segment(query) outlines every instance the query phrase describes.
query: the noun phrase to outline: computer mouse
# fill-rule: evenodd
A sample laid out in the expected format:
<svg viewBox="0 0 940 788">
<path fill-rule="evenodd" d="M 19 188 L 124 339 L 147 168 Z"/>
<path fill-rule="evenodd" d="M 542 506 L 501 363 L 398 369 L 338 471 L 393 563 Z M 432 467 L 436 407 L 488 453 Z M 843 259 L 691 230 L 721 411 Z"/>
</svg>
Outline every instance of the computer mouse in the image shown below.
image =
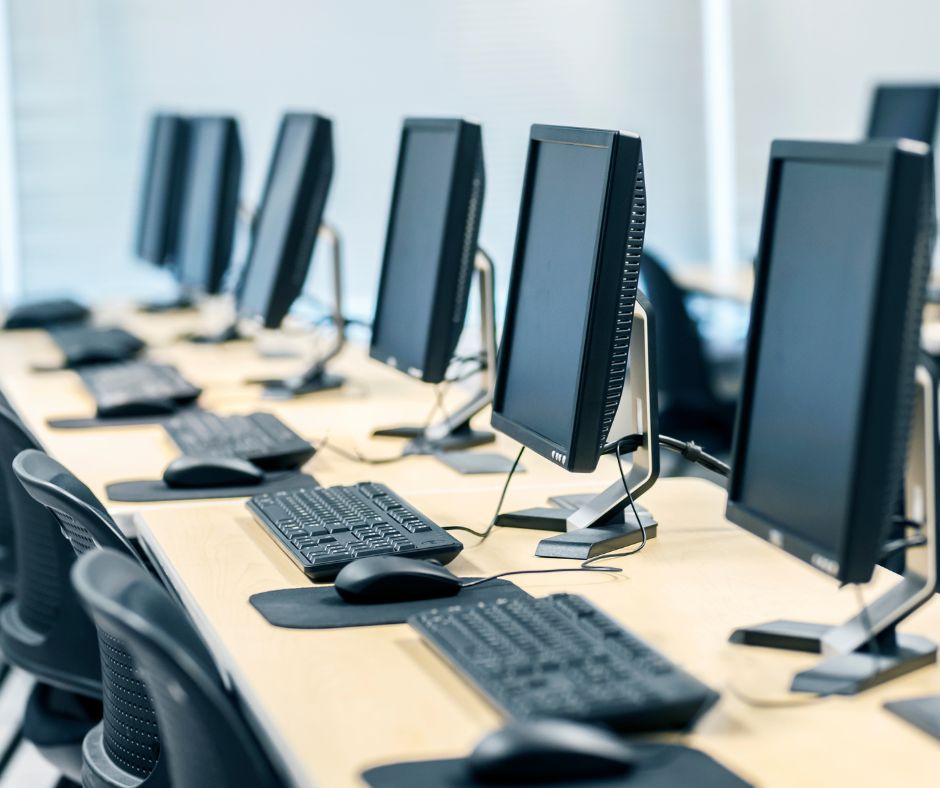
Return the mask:
<svg viewBox="0 0 940 788">
<path fill-rule="evenodd" d="M 386 555 L 362 558 L 349 563 L 338 574 L 335 580 L 335 589 L 345 601 L 353 603 L 371 603 L 396 602 L 450 597 L 456 595 L 461 587 L 461 579 L 440 564 L 401 556 Z"/>
<path fill-rule="evenodd" d="M 163 480 L 169 488 L 196 488 L 246 486 L 260 483 L 264 478 L 263 472 L 247 460 L 233 457 L 223 458 L 209 458 L 193 457 L 184 455 L 171 462 L 164 471 Z"/>
<path fill-rule="evenodd" d="M 512 723 L 483 738 L 468 758 L 468 766 L 476 781 L 495 783 L 536 783 L 573 781 L 626 775 L 639 762 L 635 750 L 611 732 L 590 725 L 557 719 L 542 719 L 528 722 Z"/>
<path fill-rule="evenodd" d="M 157 415 L 168 415 L 176 413 L 179 408 L 178 403 L 172 399 L 144 399 L 127 401 L 113 404 L 98 405 L 96 411 L 97 417 L 102 419 L 113 418 L 126 418 Z"/>
</svg>

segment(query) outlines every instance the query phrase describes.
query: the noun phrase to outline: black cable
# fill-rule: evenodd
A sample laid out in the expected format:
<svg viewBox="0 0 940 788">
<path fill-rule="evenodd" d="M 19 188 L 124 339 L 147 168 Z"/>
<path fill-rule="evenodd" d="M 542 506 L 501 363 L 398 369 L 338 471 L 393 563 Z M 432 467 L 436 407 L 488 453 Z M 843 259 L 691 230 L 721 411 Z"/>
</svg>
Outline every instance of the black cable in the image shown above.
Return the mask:
<svg viewBox="0 0 940 788">
<path fill-rule="evenodd" d="M 704 451 L 703 449 L 692 441 L 685 442 L 665 435 L 659 435 L 659 441 L 660 445 L 681 455 L 686 459 L 726 478 L 730 475 L 730 466 Z"/>
<path fill-rule="evenodd" d="M 341 456 L 351 461 L 371 465 L 381 465 L 393 463 L 402 460 L 409 455 L 403 454 L 385 458 L 377 458 L 364 456 L 358 450 L 354 449 L 350 451 L 342 448 L 331 443 L 328 438 L 324 438 L 317 447 L 318 451 L 322 449 L 328 449 Z"/>
<path fill-rule="evenodd" d="M 466 532 L 485 540 L 490 534 L 495 526 L 501 512 L 504 501 L 511 481 L 526 448 L 522 445 L 507 475 L 492 520 L 484 531 L 477 531 L 465 526 L 451 526 L 443 527 L 447 531 L 459 531 Z"/>
<path fill-rule="evenodd" d="M 473 587 L 489 581 L 506 577 L 527 574 L 547 574 L 567 572 L 596 572 L 619 573 L 623 571 L 621 567 L 595 566 L 594 562 L 604 559 L 610 559 L 630 556 L 640 552 L 647 545 L 647 532 L 636 508 L 623 467 L 621 457 L 621 444 L 630 445 L 630 436 L 617 443 L 616 455 L 621 478 L 626 495 L 641 532 L 641 542 L 637 547 L 631 550 L 618 553 L 611 553 L 601 554 L 587 559 L 574 567 L 543 569 L 515 570 L 500 573 L 484 578 L 478 579 L 462 584 L 462 588 Z M 499 515 L 512 470 L 510 474 L 504 487 L 496 513 L 491 524 L 485 534 L 491 531 Z M 461 527 L 455 527 L 460 530 L 471 530 Z M 521 458 L 522 449 L 515 462 Z"/>
<path fill-rule="evenodd" d="M 898 553 L 906 550 L 911 547 L 918 547 L 927 544 L 926 536 L 919 535 L 909 538 L 902 538 L 889 541 L 883 545 L 882 551 L 878 559 L 880 563 Z"/>
</svg>

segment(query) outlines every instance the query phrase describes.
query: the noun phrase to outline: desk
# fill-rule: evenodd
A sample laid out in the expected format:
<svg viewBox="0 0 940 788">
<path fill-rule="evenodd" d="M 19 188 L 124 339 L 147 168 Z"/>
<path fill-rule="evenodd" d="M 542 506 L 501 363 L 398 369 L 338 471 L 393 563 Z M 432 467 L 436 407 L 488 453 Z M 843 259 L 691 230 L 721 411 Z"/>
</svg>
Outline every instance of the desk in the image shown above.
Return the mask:
<svg viewBox="0 0 940 788">
<path fill-rule="evenodd" d="M 355 448 L 369 457 L 390 457 L 401 452 L 405 441 L 371 438 L 374 427 L 425 423 L 436 399 L 433 388 L 369 359 L 364 349 L 350 343 L 330 367 L 348 378 L 346 387 L 285 401 L 263 400 L 261 386 L 245 384 L 245 378 L 286 376 L 305 366 L 301 358 L 262 358 L 250 342 L 236 342 L 217 347 L 181 342 L 158 344 L 158 339 L 179 335 L 186 326 L 178 316 L 138 315 L 135 330 L 151 344 L 146 357 L 176 365 L 183 375 L 205 389 L 199 403 L 219 413 L 243 413 L 258 409 L 272 412 L 316 445 L 325 438 L 346 451 Z M 52 429 L 47 424 L 48 418 L 93 415 L 94 403 L 75 371 L 31 372 L 31 364 L 59 364 L 62 355 L 44 331 L 0 334 L 0 349 L 4 359 L 0 387 L 44 449 L 77 474 L 101 500 L 108 502 L 105 485 L 119 480 L 157 478 L 179 451 L 159 424 L 85 429 Z M 366 465 L 346 459 L 327 448 L 320 451 L 303 469 L 326 485 L 368 480 L 386 483 L 403 495 L 430 489 L 469 492 L 499 490 L 504 480 L 504 474 L 461 475 L 431 456 L 412 456 L 394 464 Z M 546 460 L 530 454 L 514 484 L 521 487 L 584 484 L 584 478 L 567 476 Z M 117 521 L 129 534 L 133 533 L 132 514 L 142 508 L 180 506 L 180 502 L 133 504 L 115 502 L 108 505 Z M 519 446 L 501 434 L 495 443 L 480 449 L 514 457 Z M 453 386 L 444 399 L 445 408 L 452 408 L 468 394 Z M 489 412 L 485 410 L 474 422 L 479 429 L 488 428 Z M 607 484 L 614 463 L 605 457 Z"/>
<path fill-rule="evenodd" d="M 728 687 L 761 698 L 781 698 L 793 673 L 820 658 L 728 645 L 726 637 L 735 626 L 783 617 L 838 622 L 857 612 L 852 590 L 838 591 L 832 581 L 723 520 L 724 492 L 707 481 L 688 479 L 660 480 L 642 500 L 660 521 L 659 535 L 640 555 L 618 561 L 625 573 L 522 576 L 513 579 L 535 596 L 566 590 L 583 594 L 723 694 L 719 702 L 684 741 L 711 754 L 745 778 L 764 786 L 935 785 L 940 769 L 940 749 L 934 741 L 881 709 L 885 700 L 940 692 L 940 668 L 931 666 L 854 698 L 836 698 L 786 708 L 762 709 L 743 703 Z M 403 625 L 331 631 L 300 631 L 272 628 L 248 605 L 248 596 L 259 591 L 306 585 L 305 579 L 239 503 L 143 511 L 137 517 L 141 542 L 172 582 L 243 701 L 263 740 L 297 786 L 361 786 L 358 773 L 371 766 L 400 760 L 459 756 L 467 752 L 480 737 L 500 723 L 497 712 Z M 528 567 L 548 568 L 565 562 L 533 558 L 537 533 L 499 528 L 483 546 L 467 535 L 467 549 L 450 566 L 464 576 Z M 409 495 L 410 502 L 440 523 L 483 525 L 490 516 L 495 497 L 449 491 Z M 940 637 L 940 603 L 934 600 L 910 619 L 903 629 Z M 513 508 L 540 503 L 547 490 L 512 486 L 506 505 Z M 868 598 L 892 580 L 890 573 L 881 572 Z"/>
</svg>

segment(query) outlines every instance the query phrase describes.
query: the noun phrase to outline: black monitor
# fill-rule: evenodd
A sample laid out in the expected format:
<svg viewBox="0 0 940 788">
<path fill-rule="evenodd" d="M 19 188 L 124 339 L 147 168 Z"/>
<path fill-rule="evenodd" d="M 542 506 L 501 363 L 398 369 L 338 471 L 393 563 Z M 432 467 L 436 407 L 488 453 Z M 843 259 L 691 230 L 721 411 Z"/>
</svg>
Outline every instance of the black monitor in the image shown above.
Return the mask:
<svg viewBox="0 0 940 788">
<path fill-rule="evenodd" d="M 921 316 L 932 240 L 932 163 L 927 144 L 902 140 L 849 144 L 779 141 L 772 146 L 743 384 L 738 410 L 727 506 L 728 519 L 843 583 L 862 583 L 871 578 L 897 507 L 912 419 Z M 917 605 L 913 579 L 839 628 L 782 621 L 736 632 L 734 642 L 788 648 L 840 655 L 797 677 L 794 690 L 848 694 L 925 663 L 937 649 L 914 642 L 903 657 L 892 627 Z M 865 662 L 878 649 L 892 660 Z"/>
<path fill-rule="evenodd" d="M 938 107 L 940 103 L 940 85 L 934 84 L 909 85 L 897 84 L 883 84 L 876 88 L 873 98 L 867 135 L 867 139 L 890 139 L 905 138 L 925 142 L 932 145 L 937 132 Z"/>
<path fill-rule="evenodd" d="M 474 264 L 485 183 L 480 126 L 462 119 L 406 119 L 402 130 L 370 350 L 370 356 L 426 382 L 439 384 L 444 378 L 463 329 Z"/>
<path fill-rule="evenodd" d="M 567 470 L 577 472 L 593 472 L 608 438 L 625 380 L 644 231 L 646 198 L 637 193 L 642 180 L 640 138 L 618 132 L 535 125 L 531 132 L 497 374 L 492 421 L 494 427 Z"/>
<path fill-rule="evenodd" d="M 178 279 L 184 291 L 213 295 L 219 292 L 231 258 L 235 234 L 242 164 L 242 154 L 237 121 L 230 117 L 193 117 L 190 122 L 188 163 L 184 186 L 175 265 Z"/>
<path fill-rule="evenodd" d="M 322 220 L 333 169 L 332 122 L 325 117 L 310 113 L 289 113 L 282 118 L 261 202 L 256 219 L 252 241 L 238 297 L 238 316 L 258 321 L 266 328 L 278 327 L 302 289 L 308 272 L 317 236 Z"/>
<path fill-rule="evenodd" d="M 928 155 L 888 141 L 855 145 L 778 141 L 773 144 L 744 379 L 738 414 L 728 506 L 728 518 L 843 582 L 864 582 L 870 579 L 896 501 L 910 421 L 910 405 L 923 295 L 928 261 L 916 252 Z"/>
<path fill-rule="evenodd" d="M 183 186 L 188 148 L 188 120 L 179 115 L 159 112 L 153 116 L 150 125 L 142 192 L 139 207 L 135 251 L 136 257 L 157 265 L 162 265 L 171 261 L 176 252 Z"/>
<path fill-rule="evenodd" d="M 600 455 L 628 436 L 636 440 L 633 466 L 628 481 L 632 493 L 626 496 L 621 479 L 594 499 L 572 504 L 572 511 L 539 509 L 504 516 L 497 523 L 569 531 L 540 543 L 537 555 L 583 558 L 644 539 L 642 524 L 623 512 L 629 501 L 651 486 L 658 473 L 655 385 L 653 373 L 647 306 L 637 289 L 646 217 L 646 202 L 640 138 L 620 132 L 535 125 L 531 131 L 494 396 L 492 423 L 495 428 L 570 472 L 590 472 L 596 468 Z"/>
</svg>

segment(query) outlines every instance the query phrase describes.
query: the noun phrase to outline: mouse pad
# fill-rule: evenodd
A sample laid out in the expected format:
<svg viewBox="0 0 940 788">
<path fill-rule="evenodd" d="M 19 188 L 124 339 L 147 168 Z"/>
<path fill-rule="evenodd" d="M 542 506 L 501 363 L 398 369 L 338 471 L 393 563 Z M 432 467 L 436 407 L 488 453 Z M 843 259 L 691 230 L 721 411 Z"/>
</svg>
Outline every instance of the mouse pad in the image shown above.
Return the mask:
<svg viewBox="0 0 940 788">
<path fill-rule="evenodd" d="M 623 777 L 545 783 L 525 782 L 530 788 L 653 788 L 676 788 L 680 786 L 694 786 L 698 788 L 746 788 L 750 785 L 703 752 L 679 745 L 663 744 L 634 744 L 638 756 L 644 759 L 631 773 Z M 370 788 L 413 788 L 417 786 L 434 786 L 438 788 L 502 788 L 520 783 L 479 783 L 470 776 L 466 759 L 451 759 L 386 765 L 367 770 L 361 775 Z"/>
<path fill-rule="evenodd" d="M 312 476 L 295 471 L 267 472 L 265 480 L 258 484 L 237 486 L 197 488 L 170 488 L 161 480 L 139 480 L 118 482 L 106 485 L 106 493 L 110 501 L 119 502 L 152 502 L 182 500 L 222 499 L 227 498 L 250 497 L 263 493 L 267 493 L 299 486 L 320 486 Z"/>
<path fill-rule="evenodd" d="M 470 603 L 517 595 L 529 596 L 524 590 L 509 581 L 499 579 L 472 588 L 462 589 L 456 596 L 436 599 L 374 604 L 351 604 L 344 601 L 331 586 L 284 589 L 255 594 L 248 600 L 268 622 L 277 627 L 300 629 L 318 629 L 355 627 L 405 623 L 408 617 L 442 605 Z"/>
</svg>

